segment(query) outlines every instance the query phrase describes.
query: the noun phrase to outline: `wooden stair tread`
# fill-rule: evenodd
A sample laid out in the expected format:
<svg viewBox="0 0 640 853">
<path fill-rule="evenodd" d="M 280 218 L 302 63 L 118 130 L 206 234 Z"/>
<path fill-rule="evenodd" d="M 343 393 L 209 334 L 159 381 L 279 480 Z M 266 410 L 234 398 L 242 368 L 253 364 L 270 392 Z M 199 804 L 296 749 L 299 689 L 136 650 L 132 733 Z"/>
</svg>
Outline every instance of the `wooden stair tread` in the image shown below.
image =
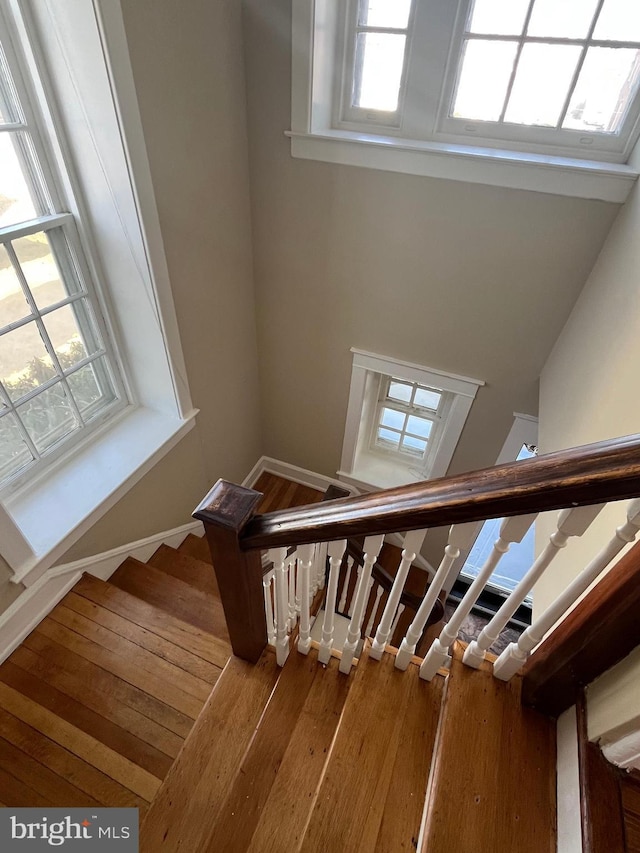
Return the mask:
<svg viewBox="0 0 640 853">
<path fill-rule="evenodd" d="M 163 572 L 184 582 L 208 596 L 220 597 L 212 563 L 203 561 L 163 544 L 158 548 L 147 562 L 147 564 L 159 569 Z"/>
<path fill-rule="evenodd" d="M 248 751 L 239 767 L 234 780 L 219 810 L 218 818 L 202 850 L 211 853 L 229 853 L 261 848 L 252 837 L 260 819 L 265 813 L 265 806 L 294 733 L 316 678 L 321 672 L 317 659 L 317 654 L 314 650 L 306 657 L 294 651 L 289 657 L 263 715 L 259 727 Z M 273 814 L 280 821 L 280 843 L 284 849 L 291 849 L 289 821 L 290 802 L 285 813 Z M 297 754 L 297 768 L 301 775 L 306 773 L 307 751 Z M 343 683 L 343 690 L 346 696 L 348 679 L 334 671 L 329 676 Z M 303 805 L 308 814 L 309 798 Z M 296 756 L 290 756 L 295 764 Z"/>
<path fill-rule="evenodd" d="M 235 658 L 231 658 L 177 759 L 153 802 L 141 831 L 141 853 L 156 853 L 160 850 L 179 850 L 183 853 L 199 853 L 217 818 L 218 809 L 250 744 L 265 707 L 280 674 L 273 655 L 268 649 L 255 666 Z"/>
<path fill-rule="evenodd" d="M 318 667 L 312 684 L 292 733 L 251 841 L 250 849 L 264 853 L 281 853 L 283 842 L 283 822 L 286 822 L 286 850 L 298 850 L 304 834 L 310 807 L 323 774 L 352 680 L 338 672 L 339 661 L 332 658 L 325 668 Z"/>
<path fill-rule="evenodd" d="M 430 795 L 425 835 L 425 850 L 487 850 L 517 853 L 551 853 L 556 850 L 555 822 L 556 818 L 555 786 L 556 774 L 555 722 L 521 705 L 521 680 L 517 677 L 506 684 L 493 677 L 488 663 L 478 671 L 462 665 L 460 650 L 456 648 L 443 709 L 434 776 L 434 784 Z"/>
<path fill-rule="evenodd" d="M 345 707 L 340 725 L 316 799 L 301 849 L 305 853 L 333 850 L 365 851 L 415 849 L 431 760 L 442 696 L 443 680 L 437 677 L 431 684 L 419 685 L 417 668 L 412 665 L 406 673 L 395 669 L 393 656 L 385 654 L 380 662 L 370 660 L 366 643 Z M 401 818 L 389 813 L 407 793 L 419 802 L 406 805 Z M 418 755 L 412 755 L 407 768 L 407 753 L 418 740 Z M 408 779 L 397 778 L 400 769 L 409 775 Z M 393 847 L 387 846 L 393 837 Z"/>
<path fill-rule="evenodd" d="M 211 565 L 212 563 L 209 547 L 205 536 L 199 536 L 192 534 L 188 534 L 187 536 L 179 546 L 177 550 L 179 552 Z"/>
<path fill-rule="evenodd" d="M 186 583 L 165 573 L 154 567 L 141 563 L 133 558 L 128 558 L 109 579 L 109 583 L 185 621 L 226 641 L 229 639 L 221 603 L 217 598 L 203 594 Z"/>
<path fill-rule="evenodd" d="M 199 628 L 111 584 L 85 574 L 73 588 L 72 592 L 81 596 L 163 638 L 220 668 L 224 667 L 232 651 L 227 641 L 218 638 L 208 631 Z"/>
</svg>

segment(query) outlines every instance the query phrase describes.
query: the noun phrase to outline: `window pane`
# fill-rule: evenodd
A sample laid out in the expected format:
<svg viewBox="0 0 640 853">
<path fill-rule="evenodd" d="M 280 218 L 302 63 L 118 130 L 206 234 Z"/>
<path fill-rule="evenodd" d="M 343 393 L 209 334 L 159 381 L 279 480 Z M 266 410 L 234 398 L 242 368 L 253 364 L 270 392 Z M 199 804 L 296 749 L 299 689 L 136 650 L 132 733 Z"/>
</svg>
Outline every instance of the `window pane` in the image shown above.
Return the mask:
<svg viewBox="0 0 640 853">
<path fill-rule="evenodd" d="M 562 127 L 589 132 L 617 132 L 625 118 L 627 107 L 637 87 L 640 68 L 640 51 L 630 49 L 596 48 L 589 48 Z"/>
<path fill-rule="evenodd" d="M 498 121 L 501 115 L 517 49 L 515 42 L 473 40 L 465 43 L 460 74 L 452 114 L 456 117 L 488 121 Z"/>
<path fill-rule="evenodd" d="M 587 36 L 597 4 L 597 0 L 552 0 L 536 0 L 526 34 L 540 37 L 549 36 L 561 38 L 583 38 Z"/>
<path fill-rule="evenodd" d="M 83 304 L 84 300 L 80 301 L 58 309 L 44 316 L 43 321 L 51 342 L 64 370 L 68 369 L 96 351 L 96 338 L 92 331 L 87 312 Z"/>
<path fill-rule="evenodd" d="M 605 0 L 594 31 L 594 38 L 605 40 L 640 41 L 640 4 L 635 0 Z"/>
<path fill-rule="evenodd" d="M 403 402 L 410 402 L 413 385 L 392 381 L 389 386 L 388 397 Z"/>
<path fill-rule="evenodd" d="M 505 115 L 505 121 L 528 125 L 556 126 L 563 108 L 581 51 L 581 47 L 573 46 L 538 44 L 527 44 L 523 47 L 511 95 Z"/>
<path fill-rule="evenodd" d="M 388 442 L 392 444 L 397 448 L 399 444 L 400 434 L 387 430 L 381 427 L 378 431 L 378 438 L 384 442 Z"/>
<path fill-rule="evenodd" d="M 527 10 L 530 0 L 475 0 L 469 26 L 469 32 L 499 35 L 521 35 Z"/>
<path fill-rule="evenodd" d="M 12 400 L 16 400 L 56 375 L 53 365 L 40 336 L 36 323 L 31 322 L 0 337 L 0 378 Z"/>
<path fill-rule="evenodd" d="M 31 219 L 38 215 L 28 187 L 23 175 L 22 168 L 15 149 L 15 145 L 22 134 L 6 132 L 0 135 L 0 227 L 11 225 Z"/>
<path fill-rule="evenodd" d="M 384 408 L 381 420 L 382 425 L 391 427 L 400 430 L 402 430 L 405 420 L 405 416 L 404 414 L 393 409 Z"/>
<path fill-rule="evenodd" d="M 43 231 L 11 242 L 37 306 L 41 309 L 60 301 L 70 295 L 67 288 L 63 282 L 47 236 Z"/>
<path fill-rule="evenodd" d="M 411 0 L 360 0 L 359 15 L 359 24 L 362 26 L 403 29 L 407 28 L 411 4 Z"/>
<path fill-rule="evenodd" d="M 28 316 L 31 312 L 8 254 L 4 246 L 0 245 L 0 328 Z"/>
<path fill-rule="evenodd" d="M 43 452 L 67 435 L 77 426 L 74 414 L 64 389 L 61 383 L 58 383 L 17 408 L 17 413 L 39 452 Z"/>
<path fill-rule="evenodd" d="M 12 475 L 32 461 L 33 457 L 23 438 L 15 417 L 12 413 L 6 413 L 0 420 L 0 479 L 4 479 Z"/>
<path fill-rule="evenodd" d="M 405 435 L 402 441 L 402 449 L 407 450 L 418 455 L 423 455 L 427 447 L 426 441 L 410 436 Z"/>
<path fill-rule="evenodd" d="M 427 438 L 431 432 L 432 426 L 432 422 L 422 418 L 414 416 L 409 416 L 406 429 L 410 433 Z"/>
<path fill-rule="evenodd" d="M 441 394 L 432 390 L 417 388 L 414 400 L 415 405 L 433 410 L 437 410 L 441 399 Z"/>
<path fill-rule="evenodd" d="M 89 408 L 95 407 L 96 413 L 100 411 L 115 399 L 115 393 L 113 389 L 108 371 L 103 358 L 94 361 L 68 376 L 67 380 L 73 396 L 80 411 L 84 415 Z"/>
<path fill-rule="evenodd" d="M 353 106 L 361 108 L 392 112 L 397 110 L 404 59 L 406 37 L 403 35 L 379 33 L 358 33 L 357 38 Z"/>
</svg>

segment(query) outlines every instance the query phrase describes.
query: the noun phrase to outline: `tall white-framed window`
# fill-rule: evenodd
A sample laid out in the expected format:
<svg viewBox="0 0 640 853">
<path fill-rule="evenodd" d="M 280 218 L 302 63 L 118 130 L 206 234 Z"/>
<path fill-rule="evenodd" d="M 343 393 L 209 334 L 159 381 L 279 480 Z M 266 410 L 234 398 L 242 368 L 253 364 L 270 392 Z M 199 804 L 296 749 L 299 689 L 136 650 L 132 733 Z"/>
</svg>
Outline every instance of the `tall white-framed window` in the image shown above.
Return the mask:
<svg viewBox="0 0 640 853">
<path fill-rule="evenodd" d="M 31 236 L 30 225 L 41 224 L 39 242 L 29 258 L 8 254 L 16 293 L 31 314 L 12 318 L 24 329 L 33 323 L 45 352 L 45 368 L 51 370 L 56 355 L 60 366 L 46 381 L 69 392 L 86 425 L 72 435 L 71 453 L 55 441 L 43 454 L 44 470 L 19 471 L 0 494 L 0 554 L 13 571 L 12 582 L 31 585 L 193 428 L 196 414 L 189 390 L 128 49 L 120 0 L 0 0 L 1 10 L 41 122 L 44 157 L 34 143 L 38 166 L 54 173 L 52 213 L 36 209 L 35 219 L 24 218 L 25 233 L 11 232 L 9 243 Z M 64 293 L 57 302 L 40 301 L 34 270 L 43 261 L 46 243 L 49 272 L 55 268 Z M 64 308 L 72 331 L 58 349 L 49 318 Z M 88 387 L 95 399 L 87 399 L 82 389 L 73 391 L 73 374 L 89 367 Z M 36 398 L 48 388 L 38 378 Z M 15 408 L 29 401 L 21 397 L 11 401 Z M 5 419 L 11 406 L 0 406 L 0 417 Z M 118 368 L 126 363 L 126 384 Z M 108 342 L 116 339 L 117 332 L 118 352 Z"/>
<path fill-rule="evenodd" d="M 38 470 L 127 403 L 127 395 L 98 301 L 73 214 L 68 212 L 48 151 L 29 81 L 12 40 L 8 24 L 0 6 L 0 489 L 18 485 Z"/>
<path fill-rule="evenodd" d="M 396 359 L 352 349 L 353 357 L 351 381 L 339 478 L 361 488 L 385 488 L 442 476 L 446 473 L 478 389 L 483 381 L 450 374 Z"/>
<path fill-rule="evenodd" d="M 612 164 L 626 164 L 640 130 L 640 22 L 636 5 L 622 0 L 575 0 L 560 4 L 551 0 L 294 0 L 293 36 L 292 155 L 401 171 L 577 195 L 623 201 L 638 172 Z"/>
</svg>

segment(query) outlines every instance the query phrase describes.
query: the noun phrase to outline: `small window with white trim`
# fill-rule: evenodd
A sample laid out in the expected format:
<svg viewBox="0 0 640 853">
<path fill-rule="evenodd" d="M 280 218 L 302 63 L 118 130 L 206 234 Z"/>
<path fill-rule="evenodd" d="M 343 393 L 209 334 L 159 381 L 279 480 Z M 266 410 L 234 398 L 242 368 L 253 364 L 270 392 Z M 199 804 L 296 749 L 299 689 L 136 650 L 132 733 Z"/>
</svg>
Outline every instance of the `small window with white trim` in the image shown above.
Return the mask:
<svg viewBox="0 0 640 853">
<path fill-rule="evenodd" d="M 96 295 L 92 278 L 73 215 L 66 212 L 44 135 L 40 130 L 38 109 L 3 20 L 0 16 L 0 488 L 21 483 L 107 417 L 126 404 L 127 399 Z"/>
<path fill-rule="evenodd" d="M 397 455 L 400 459 L 418 461 L 426 468 L 431 454 L 438 444 L 438 434 L 446 420 L 452 396 L 445 391 L 391 377 L 381 376 L 379 400 L 373 426 L 371 448 L 374 452 Z"/>
</svg>

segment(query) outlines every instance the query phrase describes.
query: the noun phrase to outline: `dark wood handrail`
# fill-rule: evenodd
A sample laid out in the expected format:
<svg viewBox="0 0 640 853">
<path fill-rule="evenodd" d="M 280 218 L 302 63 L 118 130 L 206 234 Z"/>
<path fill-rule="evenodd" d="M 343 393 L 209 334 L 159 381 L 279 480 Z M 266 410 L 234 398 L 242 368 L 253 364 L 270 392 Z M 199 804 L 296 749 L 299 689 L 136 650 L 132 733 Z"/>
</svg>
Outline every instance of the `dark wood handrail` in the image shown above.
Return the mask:
<svg viewBox="0 0 640 853">
<path fill-rule="evenodd" d="M 239 534 L 239 547 L 245 551 L 256 549 L 426 528 L 619 500 L 640 495 L 640 435 L 632 435 L 464 474 L 338 500 L 258 515 L 251 518 Z M 206 499 L 195 516 L 207 522 L 208 509 Z"/>
</svg>

